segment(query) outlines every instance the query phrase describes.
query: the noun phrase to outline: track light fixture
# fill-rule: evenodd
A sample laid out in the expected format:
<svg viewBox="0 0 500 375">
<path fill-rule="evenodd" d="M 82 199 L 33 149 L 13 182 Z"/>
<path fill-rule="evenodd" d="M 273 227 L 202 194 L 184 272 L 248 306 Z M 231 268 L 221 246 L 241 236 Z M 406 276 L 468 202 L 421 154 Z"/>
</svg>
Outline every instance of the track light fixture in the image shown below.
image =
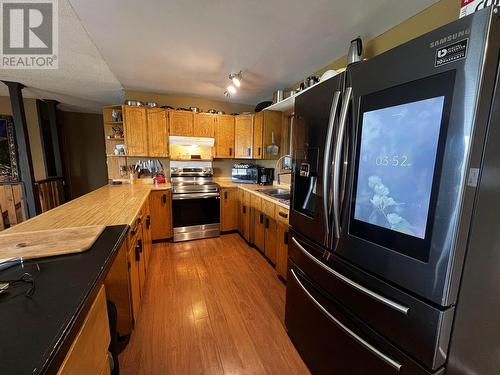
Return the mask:
<svg viewBox="0 0 500 375">
<path fill-rule="evenodd" d="M 224 94 L 226 97 L 230 97 L 235 94 L 236 94 L 237 90 L 241 85 L 242 77 L 242 71 L 237 72 L 239 73 L 233 73 L 229 74 L 229 78 L 232 82 L 229 86 L 228 85 Z"/>
</svg>

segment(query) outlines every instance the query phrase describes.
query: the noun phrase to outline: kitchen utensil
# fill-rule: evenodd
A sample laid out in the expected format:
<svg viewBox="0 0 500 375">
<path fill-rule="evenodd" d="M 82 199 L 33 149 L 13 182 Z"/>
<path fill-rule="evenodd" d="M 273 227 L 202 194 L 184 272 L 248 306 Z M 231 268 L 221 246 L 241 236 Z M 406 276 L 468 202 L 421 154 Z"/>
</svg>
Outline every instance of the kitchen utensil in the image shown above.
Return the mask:
<svg viewBox="0 0 500 375">
<path fill-rule="evenodd" d="M 273 102 L 271 101 L 264 101 L 257 104 L 254 110 L 255 112 L 259 112 L 273 104 Z"/>
<path fill-rule="evenodd" d="M 363 49 L 362 40 L 359 36 L 351 41 L 347 57 L 347 65 L 353 64 L 358 62 L 362 60 Z"/>
<path fill-rule="evenodd" d="M 125 103 L 125 105 L 134 106 L 142 106 L 145 104 L 140 101 L 136 100 L 126 100 Z"/>
<path fill-rule="evenodd" d="M 199 113 L 200 112 L 200 108 L 198 107 L 189 107 L 189 110 L 195 113 Z"/>
<path fill-rule="evenodd" d="M 267 149 L 267 153 L 271 155 L 278 155 L 279 151 L 279 147 L 275 142 L 275 135 L 274 131 L 272 132 L 271 133 L 271 144 L 268 145 L 266 149 Z"/>
<path fill-rule="evenodd" d="M 73 228 L 62 228 L 46 230 L 8 234 L 0 234 L 0 259 L 10 258 L 18 256 L 24 259 L 30 259 L 61 255 L 86 251 L 91 247 L 106 227 L 99 224 L 99 226 L 89 226 Z"/>
<path fill-rule="evenodd" d="M 147 102 L 146 105 L 151 108 L 154 108 L 158 106 L 159 105 L 155 102 Z"/>
<path fill-rule="evenodd" d="M 273 103 L 277 103 L 283 100 L 283 95 L 284 93 L 282 89 L 275 91 L 273 95 Z"/>
</svg>

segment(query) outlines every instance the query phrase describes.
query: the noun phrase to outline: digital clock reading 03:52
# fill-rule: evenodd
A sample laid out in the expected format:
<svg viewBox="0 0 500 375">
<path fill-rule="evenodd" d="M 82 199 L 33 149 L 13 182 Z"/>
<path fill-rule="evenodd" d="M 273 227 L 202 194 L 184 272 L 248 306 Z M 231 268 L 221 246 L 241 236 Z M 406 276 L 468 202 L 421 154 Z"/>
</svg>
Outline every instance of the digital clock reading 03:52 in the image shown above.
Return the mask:
<svg viewBox="0 0 500 375">
<path fill-rule="evenodd" d="M 411 164 L 409 159 L 408 156 L 403 154 L 404 155 L 381 155 L 376 158 L 375 162 L 377 166 L 381 166 L 402 167 L 411 167 Z"/>
</svg>

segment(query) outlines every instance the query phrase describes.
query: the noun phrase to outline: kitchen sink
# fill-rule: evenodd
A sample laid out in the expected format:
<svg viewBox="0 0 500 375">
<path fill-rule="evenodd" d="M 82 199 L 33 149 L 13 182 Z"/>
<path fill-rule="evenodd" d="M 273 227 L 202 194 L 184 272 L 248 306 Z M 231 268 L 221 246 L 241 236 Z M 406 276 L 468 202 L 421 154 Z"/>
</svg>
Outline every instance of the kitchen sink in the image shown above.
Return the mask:
<svg viewBox="0 0 500 375">
<path fill-rule="evenodd" d="M 269 196 L 283 202 L 283 203 L 288 204 L 289 204 L 290 198 L 290 191 L 286 189 L 276 188 L 272 188 L 268 189 L 262 189 L 256 190 L 261 193 Z"/>
</svg>

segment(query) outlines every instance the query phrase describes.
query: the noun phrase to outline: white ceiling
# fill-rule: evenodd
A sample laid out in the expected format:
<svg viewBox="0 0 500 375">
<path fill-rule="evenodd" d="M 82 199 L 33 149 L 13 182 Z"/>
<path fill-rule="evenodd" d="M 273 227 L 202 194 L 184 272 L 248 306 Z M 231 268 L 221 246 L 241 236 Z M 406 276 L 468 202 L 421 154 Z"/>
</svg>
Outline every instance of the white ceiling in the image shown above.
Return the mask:
<svg viewBox="0 0 500 375">
<path fill-rule="evenodd" d="M 382 33 L 429 6 L 438 0 L 253 0 L 168 0 L 68 0 L 59 0 L 60 18 L 59 36 L 60 42 L 60 68 L 56 71 L 0 71 L 0 79 L 18 80 L 34 90 L 27 90 L 28 95 L 37 95 L 41 91 L 75 108 L 99 109 L 100 105 L 123 101 L 123 89 L 195 96 L 224 100 L 223 93 L 229 81 L 228 73 L 243 70 L 244 80 L 239 91 L 230 101 L 253 104 L 270 97 L 274 90 L 289 86 L 345 54 L 350 40 L 359 35 L 368 40 Z"/>
</svg>

